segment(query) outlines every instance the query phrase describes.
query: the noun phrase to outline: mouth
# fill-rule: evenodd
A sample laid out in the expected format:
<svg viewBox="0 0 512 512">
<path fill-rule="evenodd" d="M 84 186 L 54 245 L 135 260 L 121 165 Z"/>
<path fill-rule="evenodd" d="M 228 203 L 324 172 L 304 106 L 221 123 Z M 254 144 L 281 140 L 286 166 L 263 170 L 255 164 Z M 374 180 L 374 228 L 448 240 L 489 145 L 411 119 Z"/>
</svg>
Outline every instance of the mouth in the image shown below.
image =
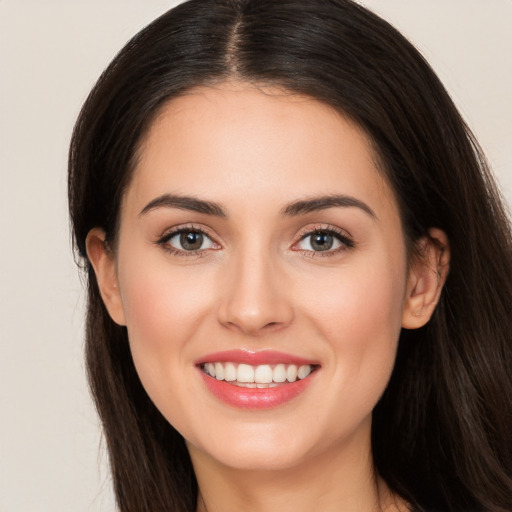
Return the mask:
<svg viewBox="0 0 512 512">
<path fill-rule="evenodd" d="M 277 407 L 299 397 L 314 381 L 320 367 L 318 363 L 293 356 L 272 351 L 251 352 L 238 350 L 212 354 L 200 361 L 196 365 L 207 389 L 215 397 L 230 406 L 243 409 L 263 409 Z"/>
<path fill-rule="evenodd" d="M 236 386 L 253 389 L 264 389 L 273 388 L 307 378 L 317 367 L 318 365 L 307 364 L 301 365 L 280 363 L 276 364 L 249 365 L 244 363 L 226 362 L 208 362 L 199 366 L 205 374 L 219 381 L 224 381 Z"/>
</svg>

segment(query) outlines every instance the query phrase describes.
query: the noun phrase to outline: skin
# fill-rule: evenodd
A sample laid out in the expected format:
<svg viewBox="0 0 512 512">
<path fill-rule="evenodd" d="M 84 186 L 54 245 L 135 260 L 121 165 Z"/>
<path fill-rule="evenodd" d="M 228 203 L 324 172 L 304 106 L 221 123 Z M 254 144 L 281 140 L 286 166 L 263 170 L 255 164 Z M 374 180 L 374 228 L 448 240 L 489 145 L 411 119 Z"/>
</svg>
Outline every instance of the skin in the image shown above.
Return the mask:
<svg viewBox="0 0 512 512">
<path fill-rule="evenodd" d="M 166 104 L 140 146 L 138 165 L 124 197 L 116 248 L 105 247 L 102 229 L 92 229 L 86 244 L 107 308 L 115 322 L 127 326 L 133 358 L 144 388 L 165 417 L 185 437 L 199 483 L 198 510 L 221 511 L 307 510 L 342 511 L 406 510 L 374 473 L 370 445 L 371 412 L 385 388 L 392 371 L 401 327 L 417 328 L 429 321 L 448 271 L 449 253 L 445 234 L 432 228 L 430 240 L 420 240 L 422 257 L 409 261 L 395 196 L 377 167 L 371 146 L 360 129 L 331 108 L 312 99 L 242 84 L 226 83 L 214 88 L 198 88 Z M 271 409 L 245 410 L 222 403 L 207 390 L 195 363 L 205 355 L 229 349 L 276 350 L 320 363 L 307 390 L 289 402 Z M 224 211 L 224 217 L 170 206 L 145 207 L 164 194 L 186 196 L 217 203 Z M 282 214 L 294 202 L 335 194 L 348 196 L 367 206 L 334 206 L 295 215 Z M 201 250 L 186 252 L 176 236 L 163 243 L 161 238 L 179 228 L 206 232 Z M 331 229 L 341 236 L 330 251 L 313 251 L 308 232 Z"/>
</svg>

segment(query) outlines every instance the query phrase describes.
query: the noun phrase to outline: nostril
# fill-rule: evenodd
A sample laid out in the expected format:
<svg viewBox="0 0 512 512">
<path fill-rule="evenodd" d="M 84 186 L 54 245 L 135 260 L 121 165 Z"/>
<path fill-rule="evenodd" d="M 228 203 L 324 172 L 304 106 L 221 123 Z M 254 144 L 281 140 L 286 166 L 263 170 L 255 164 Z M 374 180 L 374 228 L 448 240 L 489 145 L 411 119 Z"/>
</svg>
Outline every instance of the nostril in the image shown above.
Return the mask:
<svg viewBox="0 0 512 512">
<path fill-rule="evenodd" d="M 249 274 L 237 275 L 237 279 L 224 289 L 224 295 L 218 305 L 217 314 L 218 321 L 226 328 L 233 329 L 252 335 L 256 335 L 263 332 L 272 332 L 290 324 L 294 315 L 291 301 L 289 296 L 286 292 L 286 287 L 278 286 L 277 280 L 266 278 L 262 273 L 253 269 Z"/>
</svg>

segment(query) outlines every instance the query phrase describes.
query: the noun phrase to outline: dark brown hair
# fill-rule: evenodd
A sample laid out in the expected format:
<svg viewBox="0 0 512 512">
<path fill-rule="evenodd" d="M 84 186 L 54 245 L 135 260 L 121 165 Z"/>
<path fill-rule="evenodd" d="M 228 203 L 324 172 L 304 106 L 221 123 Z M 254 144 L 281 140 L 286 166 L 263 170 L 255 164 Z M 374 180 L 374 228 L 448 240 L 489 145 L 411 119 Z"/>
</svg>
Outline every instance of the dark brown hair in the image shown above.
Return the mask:
<svg viewBox="0 0 512 512">
<path fill-rule="evenodd" d="M 118 506 L 122 512 L 194 511 L 198 487 L 183 439 L 161 415 L 143 390 L 132 361 L 125 328 L 114 324 L 105 309 L 85 249 L 86 236 L 93 227 L 103 227 L 110 241 L 115 239 L 121 198 L 133 172 L 135 148 L 162 104 L 193 87 L 216 83 L 231 78 L 251 83 L 277 86 L 324 101 L 352 119 L 369 135 L 399 202 L 406 238 L 412 244 L 435 226 L 447 232 L 451 248 L 451 270 L 433 319 L 422 329 L 401 332 L 397 362 L 390 382 L 373 415 L 372 447 L 376 469 L 391 487 L 420 510 L 505 512 L 512 510 L 512 246 L 510 228 L 497 191 L 478 146 L 437 77 L 413 46 L 387 23 L 350 0 L 189 0 L 163 15 L 128 42 L 100 78 L 85 103 L 73 133 L 69 161 L 69 200 L 76 250 L 88 276 L 86 355 L 90 384 L 105 431 Z"/>
</svg>

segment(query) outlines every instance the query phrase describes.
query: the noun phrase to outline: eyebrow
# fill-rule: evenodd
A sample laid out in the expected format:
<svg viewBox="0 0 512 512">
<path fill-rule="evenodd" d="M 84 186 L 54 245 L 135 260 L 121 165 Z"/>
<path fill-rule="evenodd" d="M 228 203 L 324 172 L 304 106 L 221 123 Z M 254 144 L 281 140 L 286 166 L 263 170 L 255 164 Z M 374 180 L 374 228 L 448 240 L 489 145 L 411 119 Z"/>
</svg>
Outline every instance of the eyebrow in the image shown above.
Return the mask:
<svg viewBox="0 0 512 512">
<path fill-rule="evenodd" d="M 354 207 L 360 209 L 374 219 L 378 219 L 373 210 L 365 203 L 358 199 L 350 196 L 342 195 L 328 195 L 326 196 L 314 197 L 310 199 L 296 201 L 288 205 L 283 209 L 282 214 L 285 216 L 297 216 L 334 207 Z"/>
<path fill-rule="evenodd" d="M 360 209 L 374 219 L 378 218 L 367 204 L 356 198 L 344 195 L 327 195 L 304 200 L 300 200 L 290 203 L 281 211 L 281 215 L 290 217 L 302 215 L 313 212 L 335 207 L 354 207 Z M 152 210 L 160 208 L 173 208 L 191 211 L 224 218 L 228 217 L 222 207 L 217 203 L 196 198 L 189 196 L 184 196 L 173 194 L 164 194 L 149 202 L 141 211 L 138 216 L 143 215 Z"/>
<path fill-rule="evenodd" d="M 226 217 L 226 214 L 220 205 L 216 203 L 199 199 L 189 196 L 183 196 L 171 194 L 164 194 L 149 202 L 140 212 L 139 216 L 158 208 L 173 208 L 192 211 L 209 215 L 220 217 Z"/>
</svg>

